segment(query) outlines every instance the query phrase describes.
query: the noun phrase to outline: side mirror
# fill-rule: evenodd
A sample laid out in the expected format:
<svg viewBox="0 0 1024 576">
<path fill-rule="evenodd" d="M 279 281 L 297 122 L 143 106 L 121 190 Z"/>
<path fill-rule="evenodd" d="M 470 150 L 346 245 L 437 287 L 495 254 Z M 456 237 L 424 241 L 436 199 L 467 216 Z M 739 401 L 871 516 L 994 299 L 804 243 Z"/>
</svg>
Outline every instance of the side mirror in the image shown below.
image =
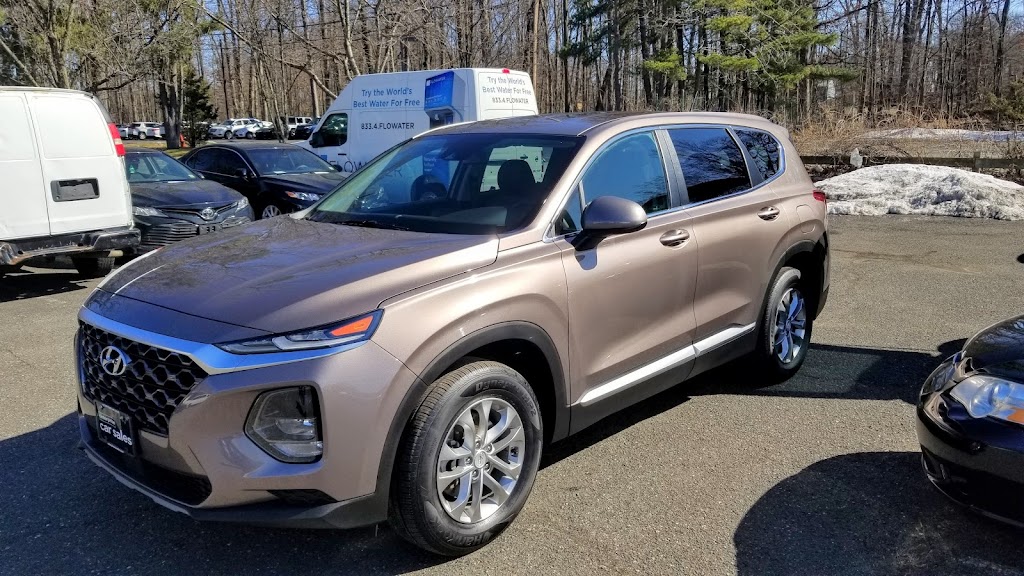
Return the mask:
<svg viewBox="0 0 1024 576">
<path fill-rule="evenodd" d="M 250 171 L 246 168 L 242 168 L 235 171 L 235 176 L 243 180 L 249 180 L 250 176 Z"/>
<path fill-rule="evenodd" d="M 612 196 L 602 196 L 592 200 L 582 213 L 582 230 L 572 241 L 577 250 L 587 250 L 593 248 L 603 239 L 609 236 L 634 232 L 644 228 L 647 223 L 647 216 L 643 208 L 635 202 L 623 198 Z"/>
<path fill-rule="evenodd" d="M 323 139 L 321 133 L 318 131 L 311 134 L 309 138 L 310 146 L 316 148 L 323 146 Z"/>
</svg>

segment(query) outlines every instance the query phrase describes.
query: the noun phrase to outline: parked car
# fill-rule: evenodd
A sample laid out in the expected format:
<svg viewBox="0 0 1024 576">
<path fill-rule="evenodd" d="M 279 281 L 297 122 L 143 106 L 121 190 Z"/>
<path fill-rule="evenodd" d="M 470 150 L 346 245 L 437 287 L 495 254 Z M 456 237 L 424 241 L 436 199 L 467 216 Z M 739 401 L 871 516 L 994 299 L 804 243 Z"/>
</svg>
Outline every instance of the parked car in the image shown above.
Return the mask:
<svg viewBox="0 0 1024 576">
<path fill-rule="evenodd" d="M 944 361 L 924 382 L 917 408 L 917 431 L 922 450 L 922 461 L 927 477 L 939 490 L 952 499 L 988 516 L 1018 525 L 1024 525 L 1024 501 L 1019 497 L 1024 489 L 1024 314 L 995 324 L 974 335 L 959 352 Z"/>
<path fill-rule="evenodd" d="M 315 117 L 310 122 L 297 125 L 293 133 L 288 138 L 292 140 L 308 140 L 314 130 L 319 122 L 320 117 Z"/>
<path fill-rule="evenodd" d="M 312 117 L 290 116 L 281 118 L 283 124 L 287 130 L 287 136 L 290 140 L 294 136 L 296 129 L 301 125 L 307 125 L 313 123 L 314 119 Z"/>
<path fill-rule="evenodd" d="M 392 519 L 398 533 L 435 554 L 461 555 L 481 547 L 506 528 L 524 506 L 537 474 L 543 447 L 660 391 L 734 358 L 746 357 L 752 380 L 774 382 L 796 373 L 808 353 L 813 323 L 828 298 L 829 266 L 825 196 L 815 190 L 785 129 L 751 115 L 705 114 L 558 115 L 465 123 L 414 137 L 377 158 L 307 211 L 171 245 L 119 271 L 89 297 L 79 315 L 79 427 L 85 452 L 100 466 L 159 503 L 195 518 L 348 528 Z"/>
<path fill-rule="evenodd" d="M 117 126 L 111 121 L 103 105 L 94 96 L 78 91 L 41 88 L 2 87 L 0 93 L 0 161 L 3 184 L 0 189 L 0 276 L 35 256 L 68 255 L 82 277 L 106 276 L 114 264 L 114 257 L 139 243 L 139 231 L 133 228 L 130 196 L 121 159 L 124 149 Z"/>
<path fill-rule="evenodd" d="M 238 190 L 249 199 L 257 214 L 262 218 L 268 218 L 303 209 L 320 200 L 321 196 L 336 187 L 344 178 L 336 169 L 312 153 L 289 144 L 267 143 L 212 144 L 193 150 L 181 158 L 184 164 L 209 179 Z"/>
<path fill-rule="evenodd" d="M 130 124 L 130 137 L 134 139 L 144 140 L 148 138 L 160 139 L 164 136 L 163 124 L 153 122 L 134 122 Z"/>
<path fill-rule="evenodd" d="M 210 125 L 208 132 L 211 138 L 233 139 L 237 137 L 239 131 L 259 121 L 251 118 L 243 118 L 241 119 L 228 119 L 219 124 Z"/>
<path fill-rule="evenodd" d="M 122 140 L 126 140 L 133 139 L 137 138 L 138 134 L 138 130 L 134 126 L 130 124 L 119 124 L 117 126 L 119 134 Z"/>
<path fill-rule="evenodd" d="M 236 191 L 215 182 L 206 180 L 163 152 L 146 149 L 129 149 L 125 158 L 125 170 L 131 189 L 135 225 L 141 231 L 141 242 L 135 252 L 140 253 L 168 245 L 173 242 L 245 224 L 255 219 L 248 199 Z"/>
<path fill-rule="evenodd" d="M 274 125 L 272 122 L 255 119 L 251 119 L 251 122 L 235 131 L 235 137 L 237 138 L 256 139 L 256 134 L 261 131 L 268 130 L 274 131 Z"/>
</svg>

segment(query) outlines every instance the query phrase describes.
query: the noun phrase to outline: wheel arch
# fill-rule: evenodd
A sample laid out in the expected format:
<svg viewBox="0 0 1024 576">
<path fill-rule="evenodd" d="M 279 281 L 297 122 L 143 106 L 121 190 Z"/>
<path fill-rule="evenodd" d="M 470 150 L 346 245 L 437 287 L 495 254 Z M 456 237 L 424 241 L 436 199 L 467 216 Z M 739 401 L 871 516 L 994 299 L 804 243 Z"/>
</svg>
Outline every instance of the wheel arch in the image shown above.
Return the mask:
<svg viewBox="0 0 1024 576">
<path fill-rule="evenodd" d="M 408 422 L 420 404 L 430 383 L 457 366 L 466 358 L 488 359 L 506 363 L 524 375 L 536 394 L 541 405 L 546 441 L 552 441 L 567 437 L 569 430 L 569 409 L 566 399 L 565 374 L 554 342 L 542 328 L 533 323 L 516 321 L 501 323 L 482 328 L 465 336 L 452 344 L 434 358 L 418 376 L 416 383 L 406 392 L 390 425 L 381 456 L 374 499 L 383 498 L 384 504 L 389 501 L 394 467 L 399 447 Z M 534 361 L 543 359 L 543 364 L 538 367 Z"/>
</svg>

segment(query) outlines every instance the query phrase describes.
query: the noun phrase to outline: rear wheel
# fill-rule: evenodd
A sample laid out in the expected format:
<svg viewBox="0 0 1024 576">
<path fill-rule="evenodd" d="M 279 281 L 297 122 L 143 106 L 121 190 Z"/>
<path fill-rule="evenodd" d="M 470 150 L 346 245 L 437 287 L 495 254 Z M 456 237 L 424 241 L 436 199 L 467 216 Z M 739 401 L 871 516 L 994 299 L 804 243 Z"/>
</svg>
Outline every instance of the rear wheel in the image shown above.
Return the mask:
<svg viewBox="0 0 1024 576">
<path fill-rule="evenodd" d="M 498 362 L 476 361 L 465 365 L 445 375 L 431 385 L 409 424 L 400 447 L 392 489 L 391 522 L 399 534 L 419 547 L 440 555 L 455 556 L 467 554 L 483 546 L 497 536 L 513 521 L 527 500 L 539 467 L 543 436 L 539 404 L 527 381 L 515 370 Z"/>
<path fill-rule="evenodd" d="M 813 325 L 813 319 L 807 304 L 807 297 L 799 269 L 784 267 L 779 271 L 768 297 L 761 323 L 755 355 L 772 382 L 779 382 L 792 376 L 797 372 L 804 362 L 810 342 Z"/>
<path fill-rule="evenodd" d="M 147 136 L 145 132 L 140 132 L 138 136 L 138 139 L 141 140 L 146 140 Z"/>
<path fill-rule="evenodd" d="M 97 278 L 104 277 L 112 271 L 115 261 L 114 257 L 80 257 L 71 259 L 80 276 L 84 278 Z"/>
<path fill-rule="evenodd" d="M 255 139 L 256 135 L 252 132 L 247 132 L 246 137 L 248 139 Z"/>
</svg>

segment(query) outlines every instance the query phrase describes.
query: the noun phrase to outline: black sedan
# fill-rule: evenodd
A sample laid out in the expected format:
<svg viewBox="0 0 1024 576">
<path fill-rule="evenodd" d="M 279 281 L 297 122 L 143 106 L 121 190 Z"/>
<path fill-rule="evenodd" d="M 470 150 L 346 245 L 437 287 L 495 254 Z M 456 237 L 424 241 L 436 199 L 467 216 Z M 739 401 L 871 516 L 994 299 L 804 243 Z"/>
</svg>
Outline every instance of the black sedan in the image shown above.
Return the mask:
<svg viewBox="0 0 1024 576">
<path fill-rule="evenodd" d="M 214 182 L 206 180 L 166 154 L 148 149 L 129 149 L 125 157 L 126 176 L 131 190 L 135 226 L 141 230 L 141 242 L 137 252 L 146 252 L 186 238 L 240 225 L 253 220 L 253 212 L 247 199 L 236 191 Z"/>
<path fill-rule="evenodd" d="M 307 208 L 338 185 L 344 178 L 335 168 L 311 152 L 290 144 L 270 143 L 249 143 L 221 144 L 217 143 L 195 149 L 183 157 L 182 162 L 205 177 L 235 189 L 245 195 L 253 205 L 257 214 L 263 219 Z"/>
<path fill-rule="evenodd" d="M 308 140 L 315 128 L 320 118 L 315 118 L 312 123 L 298 125 L 289 136 L 289 139 L 294 140 Z"/>
<path fill-rule="evenodd" d="M 988 516 L 1024 526 L 1024 316 L 1019 316 L 986 328 L 970 339 L 961 351 L 941 364 L 925 381 L 917 408 L 917 432 L 922 449 L 924 469 L 932 483 L 948 496 Z"/>
</svg>

